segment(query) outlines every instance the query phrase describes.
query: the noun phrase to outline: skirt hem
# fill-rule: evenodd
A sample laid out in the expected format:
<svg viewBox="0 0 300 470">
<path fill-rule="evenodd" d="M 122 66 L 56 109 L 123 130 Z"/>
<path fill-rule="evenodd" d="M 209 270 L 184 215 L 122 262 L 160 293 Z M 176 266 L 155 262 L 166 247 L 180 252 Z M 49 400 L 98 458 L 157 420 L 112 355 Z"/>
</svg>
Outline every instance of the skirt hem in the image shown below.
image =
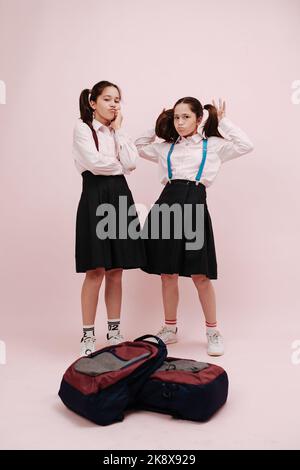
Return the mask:
<svg viewBox="0 0 300 470">
<path fill-rule="evenodd" d="M 85 273 L 90 270 L 93 270 L 102 268 L 106 271 L 109 271 L 115 269 L 121 269 L 125 270 L 136 269 L 143 269 L 141 265 L 137 266 L 132 266 L 127 265 L 123 266 L 112 266 L 108 267 L 102 266 L 94 266 L 86 268 L 76 268 L 76 273 Z"/>
<path fill-rule="evenodd" d="M 209 274 L 206 272 L 189 273 L 183 272 L 170 272 L 152 269 L 150 268 L 146 268 L 142 267 L 141 270 L 149 274 L 154 274 L 158 275 L 165 274 L 177 274 L 181 277 L 191 277 L 194 275 L 198 275 L 202 274 L 206 276 L 210 279 L 213 280 L 217 280 L 218 278 L 217 274 Z"/>
</svg>

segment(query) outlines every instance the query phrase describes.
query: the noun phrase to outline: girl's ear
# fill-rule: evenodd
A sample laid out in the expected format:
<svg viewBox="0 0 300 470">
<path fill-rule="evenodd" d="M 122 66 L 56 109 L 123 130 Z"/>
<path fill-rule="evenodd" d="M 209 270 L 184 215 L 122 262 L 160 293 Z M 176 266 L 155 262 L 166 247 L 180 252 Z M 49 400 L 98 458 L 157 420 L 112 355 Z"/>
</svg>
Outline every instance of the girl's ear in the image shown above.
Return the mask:
<svg viewBox="0 0 300 470">
<path fill-rule="evenodd" d="M 198 127 L 202 121 L 202 117 L 199 117 L 196 122 L 197 122 Z"/>
<path fill-rule="evenodd" d="M 90 105 L 94 111 L 96 108 L 96 103 L 94 101 L 90 101 Z"/>
</svg>

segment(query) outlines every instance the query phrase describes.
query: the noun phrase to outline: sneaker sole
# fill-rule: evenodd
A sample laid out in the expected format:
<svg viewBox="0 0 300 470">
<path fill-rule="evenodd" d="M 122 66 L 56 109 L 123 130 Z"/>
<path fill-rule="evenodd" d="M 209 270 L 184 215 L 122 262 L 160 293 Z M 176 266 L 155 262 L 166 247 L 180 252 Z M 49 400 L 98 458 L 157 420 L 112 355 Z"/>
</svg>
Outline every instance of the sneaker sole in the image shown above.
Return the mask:
<svg viewBox="0 0 300 470">
<path fill-rule="evenodd" d="M 168 344 L 173 344 L 178 342 L 178 339 L 172 339 L 174 340 L 169 340 L 163 343 Z"/>
<path fill-rule="evenodd" d="M 106 344 L 109 345 L 117 345 L 122 343 L 125 341 L 116 342 L 118 343 L 114 342 L 110 342 L 110 340 L 107 340 Z"/>
</svg>

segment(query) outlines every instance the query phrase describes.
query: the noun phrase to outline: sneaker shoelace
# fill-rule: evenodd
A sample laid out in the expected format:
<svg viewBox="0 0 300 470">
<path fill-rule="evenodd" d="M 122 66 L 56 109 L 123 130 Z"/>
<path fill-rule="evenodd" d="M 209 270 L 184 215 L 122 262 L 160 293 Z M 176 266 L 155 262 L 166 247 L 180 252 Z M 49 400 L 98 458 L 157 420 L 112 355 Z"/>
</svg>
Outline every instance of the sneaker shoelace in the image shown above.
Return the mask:
<svg viewBox="0 0 300 470">
<path fill-rule="evenodd" d="M 94 344 L 96 340 L 95 337 L 88 336 L 84 336 L 81 341 L 82 342 L 84 343 L 85 350 L 85 354 L 89 353 L 88 352 L 88 351 L 92 352 L 92 349 Z"/>
<path fill-rule="evenodd" d="M 88 343 L 92 343 L 92 344 L 96 341 L 95 337 L 86 336 L 82 338 L 81 342 L 83 342 L 86 346 Z"/>
<path fill-rule="evenodd" d="M 84 335 L 81 340 L 81 342 L 85 342 L 90 341 L 95 342 L 95 338 L 94 336 L 90 336 Z"/>
<path fill-rule="evenodd" d="M 109 339 L 113 339 L 112 338 L 119 340 L 123 340 L 123 336 L 121 334 L 119 330 L 117 333 L 118 334 L 116 334 L 109 336 Z"/>
<path fill-rule="evenodd" d="M 158 335 L 163 335 L 168 332 L 172 330 L 170 330 L 165 326 L 164 325 L 158 333 Z"/>
<path fill-rule="evenodd" d="M 214 344 L 219 344 L 221 339 L 221 336 L 219 332 L 215 332 L 215 333 L 209 335 L 209 337 L 210 341 Z"/>
</svg>

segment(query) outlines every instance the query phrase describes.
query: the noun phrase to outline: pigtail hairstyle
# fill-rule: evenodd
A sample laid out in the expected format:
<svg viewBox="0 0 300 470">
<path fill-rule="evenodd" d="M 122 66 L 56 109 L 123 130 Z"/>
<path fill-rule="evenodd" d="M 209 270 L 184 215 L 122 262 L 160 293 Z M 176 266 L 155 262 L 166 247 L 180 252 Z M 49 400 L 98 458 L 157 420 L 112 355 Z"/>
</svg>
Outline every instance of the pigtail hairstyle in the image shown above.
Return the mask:
<svg viewBox="0 0 300 470">
<path fill-rule="evenodd" d="M 203 130 L 203 136 L 206 138 L 213 136 L 223 138 L 223 137 L 218 130 L 218 121 L 219 123 L 218 115 L 216 107 L 210 104 L 207 104 L 203 107 L 208 111 L 209 115 L 209 116 L 204 125 Z"/>
<path fill-rule="evenodd" d="M 164 109 L 158 117 L 156 122 L 155 131 L 156 135 L 160 138 L 164 139 L 168 142 L 175 142 L 177 139 L 179 135 L 176 130 L 174 124 L 174 109 L 170 109 L 166 110 Z"/>
<path fill-rule="evenodd" d="M 90 105 L 89 99 L 90 91 L 89 89 L 85 89 L 81 92 L 79 100 L 80 116 L 81 120 L 87 124 L 90 128 L 92 126 L 93 116 L 93 110 Z"/>
<path fill-rule="evenodd" d="M 185 103 L 188 104 L 192 112 L 196 114 L 197 119 L 203 117 L 203 109 L 202 105 L 198 99 L 191 97 L 184 97 L 177 101 L 172 109 L 164 110 L 162 112 L 158 117 L 156 122 L 155 131 L 157 137 L 161 138 L 170 143 L 175 142 L 179 136 L 174 125 L 174 111 L 176 106 L 181 103 Z M 217 109 L 213 105 L 207 104 L 204 108 L 208 111 L 209 115 L 203 127 L 203 137 L 207 138 L 213 136 L 224 138 L 218 131 L 218 118 Z"/>
</svg>

